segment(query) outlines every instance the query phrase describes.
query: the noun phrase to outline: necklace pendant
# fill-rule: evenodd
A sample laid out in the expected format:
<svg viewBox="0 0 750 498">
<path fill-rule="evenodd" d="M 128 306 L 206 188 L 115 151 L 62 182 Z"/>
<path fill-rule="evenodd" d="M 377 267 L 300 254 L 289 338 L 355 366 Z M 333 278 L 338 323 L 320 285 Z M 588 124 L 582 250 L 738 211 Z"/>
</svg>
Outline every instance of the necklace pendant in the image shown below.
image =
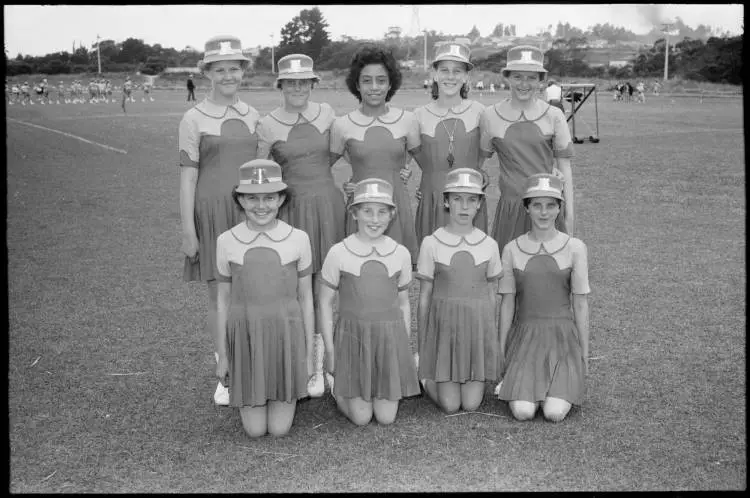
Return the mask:
<svg viewBox="0 0 750 498">
<path fill-rule="evenodd" d="M 451 167 L 452 169 L 454 162 L 454 156 L 452 152 L 449 152 L 447 156 L 447 161 L 450 169 Z"/>
</svg>

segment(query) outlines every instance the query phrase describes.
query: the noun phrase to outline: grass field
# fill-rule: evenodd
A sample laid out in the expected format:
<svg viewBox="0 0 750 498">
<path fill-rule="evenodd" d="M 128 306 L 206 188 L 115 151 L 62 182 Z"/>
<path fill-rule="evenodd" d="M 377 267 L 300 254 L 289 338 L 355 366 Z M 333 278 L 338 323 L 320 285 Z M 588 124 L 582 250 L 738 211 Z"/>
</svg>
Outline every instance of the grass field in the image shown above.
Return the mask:
<svg viewBox="0 0 750 498">
<path fill-rule="evenodd" d="M 339 414 L 330 396 L 301 402 L 289 437 L 252 440 L 244 435 L 237 411 L 213 406 L 213 352 L 203 325 L 207 303 L 204 286 L 181 281 L 177 133 L 180 116 L 188 107 L 183 92 L 156 91 L 154 104 L 132 103 L 126 116 L 115 104 L 12 107 L 7 109 L 7 235 L 9 292 L 9 431 L 11 492 L 259 492 L 387 491 L 738 490 L 746 489 L 745 180 L 742 100 L 726 99 L 704 102 L 652 98 L 647 105 L 612 103 L 607 93 L 599 96 L 601 143 L 577 145 L 574 166 L 578 235 L 590 248 L 591 365 L 584 405 L 560 424 L 514 421 L 506 404 L 493 398 L 489 384 L 479 413 L 446 416 L 424 397 L 403 401 L 395 425 L 356 427 Z M 280 103 L 278 93 L 251 92 L 243 97 L 264 114 Z M 315 98 L 330 102 L 340 115 L 356 105 L 349 94 L 318 91 Z M 424 92 L 404 91 L 392 103 L 410 109 L 428 101 Z M 582 122 L 594 127 L 592 109 L 586 103 L 577 127 L 579 137 L 591 135 Z M 494 213 L 498 188 L 490 186 L 490 211 Z M 335 166 L 337 182 L 347 178 L 347 167 Z M 497 160 L 487 161 L 491 177 L 497 178 Z"/>
</svg>

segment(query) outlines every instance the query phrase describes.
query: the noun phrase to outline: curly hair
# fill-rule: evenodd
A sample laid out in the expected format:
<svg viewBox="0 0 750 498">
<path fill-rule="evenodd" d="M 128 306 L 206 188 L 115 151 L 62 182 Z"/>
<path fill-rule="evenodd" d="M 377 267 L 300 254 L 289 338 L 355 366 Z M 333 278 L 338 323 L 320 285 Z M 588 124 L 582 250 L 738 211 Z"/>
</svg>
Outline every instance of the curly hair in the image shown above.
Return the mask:
<svg viewBox="0 0 750 498">
<path fill-rule="evenodd" d="M 359 102 L 362 102 L 362 96 L 358 89 L 359 77 L 363 68 L 368 65 L 373 64 L 382 64 L 385 68 L 388 74 L 390 87 L 384 100 L 388 103 L 398 90 L 402 82 L 402 75 L 398 64 L 391 51 L 380 46 L 376 45 L 365 45 L 358 50 L 352 59 L 349 72 L 346 78 L 346 85 L 350 92 L 357 98 Z"/>
<path fill-rule="evenodd" d="M 281 90 L 284 79 L 279 79 L 276 83 L 276 89 Z M 315 86 L 318 81 L 318 80 L 311 78 L 309 79 L 312 80 L 311 89 L 311 90 L 315 88 Z"/>
</svg>

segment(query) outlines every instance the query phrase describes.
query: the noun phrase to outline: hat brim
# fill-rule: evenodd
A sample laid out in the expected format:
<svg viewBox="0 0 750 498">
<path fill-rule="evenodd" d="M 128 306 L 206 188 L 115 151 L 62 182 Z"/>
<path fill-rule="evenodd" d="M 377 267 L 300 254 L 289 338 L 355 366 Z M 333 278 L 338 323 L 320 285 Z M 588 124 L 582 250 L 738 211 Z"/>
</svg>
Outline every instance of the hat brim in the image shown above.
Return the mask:
<svg viewBox="0 0 750 498">
<path fill-rule="evenodd" d="M 538 190 L 522 194 L 522 199 L 545 197 L 555 198 L 564 201 L 564 197 L 559 193 L 552 191 L 548 191 Z"/>
<path fill-rule="evenodd" d="M 361 199 L 359 200 L 350 202 L 349 207 L 352 207 L 356 205 L 372 202 L 370 203 L 378 203 L 386 205 L 392 207 L 396 207 L 395 203 L 392 201 L 386 201 L 382 199 Z"/>
<path fill-rule="evenodd" d="M 438 63 L 442 61 L 450 61 L 461 62 L 466 64 L 468 72 L 474 68 L 474 64 L 463 58 L 457 56 L 449 55 L 443 55 L 435 59 L 432 64 L 433 69 L 436 69 Z"/>
<path fill-rule="evenodd" d="M 479 187 L 451 187 L 443 190 L 443 193 L 463 193 L 479 195 L 485 195 L 485 192 Z"/>
<path fill-rule="evenodd" d="M 206 65 L 217 62 L 226 61 L 236 61 L 251 62 L 250 59 L 243 55 L 213 55 L 203 59 L 198 64 L 199 69 L 203 70 Z"/>
<path fill-rule="evenodd" d="M 240 184 L 235 187 L 235 191 L 238 193 L 248 194 L 269 193 L 274 193 L 281 192 L 287 189 L 287 185 L 283 182 L 272 182 L 274 183 L 260 184 Z"/>
<path fill-rule="evenodd" d="M 519 71 L 536 72 L 542 74 L 546 74 L 548 71 L 538 64 L 528 64 L 510 63 L 505 66 L 501 71 L 503 76 L 507 78 L 507 74 L 511 71 Z"/>
<path fill-rule="evenodd" d="M 294 73 L 281 75 L 277 76 L 276 81 L 277 83 L 282 80 L 312 80 L 316 81 L 316 82 L 320 80 L 319 76 L 313 72 L 309 71 L 308 72 Z"/>
</svg>

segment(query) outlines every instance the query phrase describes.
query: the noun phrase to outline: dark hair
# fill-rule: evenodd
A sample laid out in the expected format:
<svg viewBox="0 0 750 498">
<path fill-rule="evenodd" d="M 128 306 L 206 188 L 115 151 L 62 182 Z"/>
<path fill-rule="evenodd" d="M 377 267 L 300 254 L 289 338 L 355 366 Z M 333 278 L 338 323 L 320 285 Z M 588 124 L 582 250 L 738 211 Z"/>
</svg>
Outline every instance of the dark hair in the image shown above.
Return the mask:
<svg viewBox="0 0 750 498">
<path fill-rule="evenodd" d="M 239 208 L 240 210 L 244 212 L 244 208 L 239 201 L 239 195 L 248 195 L 246 194 L 240 193 L 236 191 L 236 185 L 232 190 L 231 195 L 234 202 Z M 284 199 L 282 203 L 279 208 L 283 207 L 289 200 L 288 188 L 283 190 L 275 193 L 280 195 L 284 195 Z"/>
<path fill-rule="evenodd" d="M 450 194 L 455 193 L 457 192 L 443 192 L 443 207 L 446 212 L 450 209 L 444 204 L 449 203 L 449 198 Z M 484 200 L 485 195 L 473 194 L 471 195 L 477 195 L 479 199 L 479 204 L 481 207 L 481 204 Z"/>
<path fill-rule="evenodd" d="M 437 81 L 433 81 L 431 88 L 431 96 L 433 100 L 437 100 L 439 97 L 439 89 Z M 469 90 L 469 85 L 465 82 L 460 89 L 460 97 L 465 100 L 468 96 Z"/>
<path fill-rule="evenodd" d="M 282 86 L 282 84 L 285 79 L 281 79 L 277 81 L 276 85 L 276 89 L 281 90 Z M 316 80 L 311 78 L 312 82 L 311 87 L 311 89 L 314 89 L 316 82 Z M 304 80 L 303 80 L 301 81 L 306 81 Z"/>
<path fill-rule="evenodd" d="M 346 85 L 350 92 L 362 103 L 362 98 L 358 88 L 359 77 L 363 68 L 368 65 L 375 64 L 382 64 L 385 68 L 388 74 L 390 87 L 384 100 L 388 102 L 399 89 L 402 81 L 402 75 L 397 62 L 391 51 L 376 45 L 365 45 L 358 50 L 352 59 L 349 71 L 346 78 Z"/>
<path fill-rule="evenodd" d="M 526 198 L 522 200 L 524 208 L 528 208 L 528 207 L 530 203 L 533 198 L 529 197 L 531 198 Z M 555 198 L 555 199 L 557 202 L 559 208 L 563 207 L 562 206 L 562 200 Z"/>
</svg>

